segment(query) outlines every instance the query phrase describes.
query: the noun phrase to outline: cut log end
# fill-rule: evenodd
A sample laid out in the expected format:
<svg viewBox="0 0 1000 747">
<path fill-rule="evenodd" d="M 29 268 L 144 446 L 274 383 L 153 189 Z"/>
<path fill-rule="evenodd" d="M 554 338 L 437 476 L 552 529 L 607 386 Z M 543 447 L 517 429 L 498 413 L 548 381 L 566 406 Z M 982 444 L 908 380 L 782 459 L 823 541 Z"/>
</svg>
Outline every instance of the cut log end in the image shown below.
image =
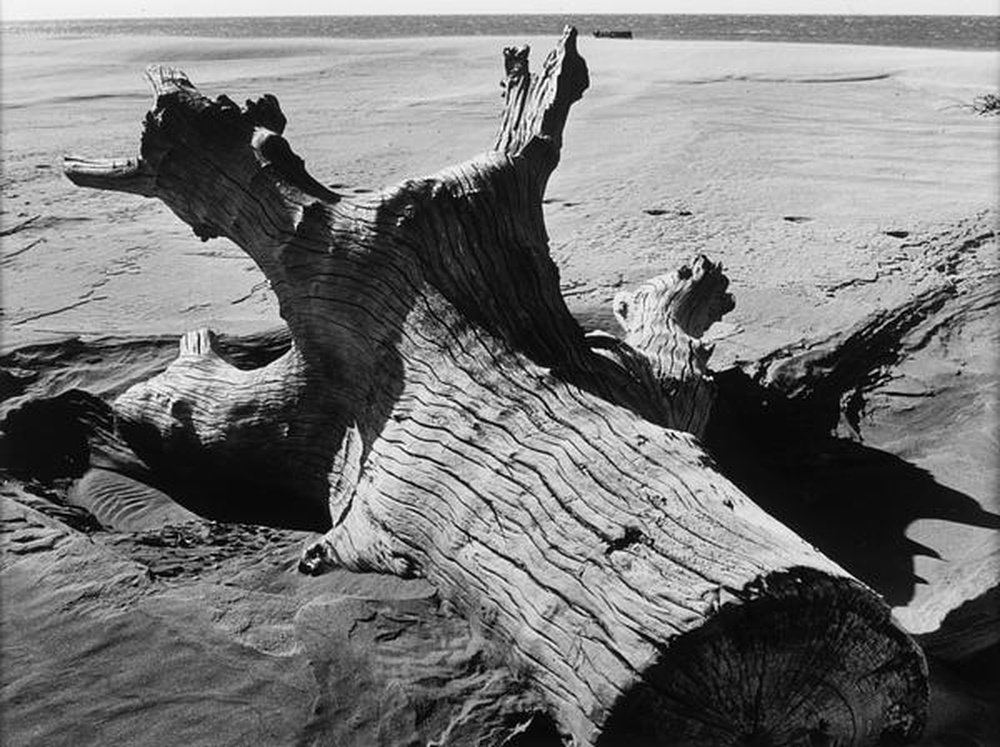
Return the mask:
<svg viewBox="0 0 1000 747">
<path fill-rule="evenodd" d="M 909 744 L 923 732 L 928 698 L 926 661 L 915 643 L 891 621 L 888 608 L 852 579 L 827 577 L 805 568 L 769 575 L 759 585 L 757 598 L 725 604 L 707 624 L 673 641 L 635 687 L 618 700 L 607 721 L 598 745 L 711 745 L 739 747 L 780 747 L 795 745 L 864 745 Z"/>
</svg>

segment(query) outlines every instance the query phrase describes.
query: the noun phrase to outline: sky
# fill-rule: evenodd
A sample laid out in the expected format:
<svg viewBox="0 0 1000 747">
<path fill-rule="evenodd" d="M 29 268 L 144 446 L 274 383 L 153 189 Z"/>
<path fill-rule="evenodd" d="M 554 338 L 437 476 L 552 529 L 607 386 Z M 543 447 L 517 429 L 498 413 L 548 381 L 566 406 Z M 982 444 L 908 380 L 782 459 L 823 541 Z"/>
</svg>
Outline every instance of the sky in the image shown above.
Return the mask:
<svg viewBox="0 0 1000 747">
<path fill-rule="evenodd" d="M 313 0 L 132 0 L 0 0 L 0 20 L 9 21 L 36 19 L 207 16 L 396 14 L 550 13 L 563 14 L 616 13 L 744 13 L 915 14 L 1000 15 L 1000 0 L 419 0 L 412 2 L 399 0 Z"/>
</svg>

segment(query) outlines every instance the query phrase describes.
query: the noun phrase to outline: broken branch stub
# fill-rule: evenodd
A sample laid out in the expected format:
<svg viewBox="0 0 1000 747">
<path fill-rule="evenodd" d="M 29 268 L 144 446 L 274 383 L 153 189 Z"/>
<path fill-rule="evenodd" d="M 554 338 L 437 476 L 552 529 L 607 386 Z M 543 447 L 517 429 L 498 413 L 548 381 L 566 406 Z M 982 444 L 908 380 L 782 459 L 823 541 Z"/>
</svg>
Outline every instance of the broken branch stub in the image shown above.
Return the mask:
<svg viewBox="0 0 1000 747">
<path fill-rule="evenodd" d="M 328 505 L 332 528 L 303 558 L 303 568 L 315 572 L 330 564 L 428 578 L 452 604 L 498 642 L 541 695 L 564 736 L 579 745 L 629 738 L 639 744 L 802 744 L 819 738 L 846 745 L 913 739 L 922 729 L 927 697 L 925 664 L 917 647 L 891 622 L 886 606 L 869 590 L 751 502 L 718 473 L 694 437 L 673 429 L 658 378 L 673 366 L 652 363 L 657 352 L 593 345 L 568 312 L 549 253 L 541 206 L 546 180 L 557 164 L 565 116 L 587 86 L 587 67 L 577 52 L 575 31 L 568 28 L 538 75 L 528 72 L 526 51 L 508 52 L 505 107 L 495 148 L 467 163 L 360 198 L 336 195 L 311 178 L 276 128 L 284 119 L 274 97 L 241 110 L 224 96 L 210 102 L 177 71 L 153 70 L 158 96 L 131 176 L 94 162 L 69 161 L 66 174 L 77 183 L 158 197 L 202 236 L 226 236 L 252 256 L 271 283 L 292 336 L 292 350 L 266 367 L 245 372 L 227 364 L 206 332 L 186 335 L 180 357 L 165 373 L 128 391 L 114 405 L 126 431 L 143 432 L 137 451 L 161 469 L 192 460 L 216 472 L 273 483 L 277 510 L 289 499 Z M 673 317 L 693 339 L 700 335 L 698 320 L 725 312 L 681 304 Z M 727 298 L 715 270 L 701 261 L 700 272 L 715 292 L 690 294 L 692 304 Z"/>
</svg>

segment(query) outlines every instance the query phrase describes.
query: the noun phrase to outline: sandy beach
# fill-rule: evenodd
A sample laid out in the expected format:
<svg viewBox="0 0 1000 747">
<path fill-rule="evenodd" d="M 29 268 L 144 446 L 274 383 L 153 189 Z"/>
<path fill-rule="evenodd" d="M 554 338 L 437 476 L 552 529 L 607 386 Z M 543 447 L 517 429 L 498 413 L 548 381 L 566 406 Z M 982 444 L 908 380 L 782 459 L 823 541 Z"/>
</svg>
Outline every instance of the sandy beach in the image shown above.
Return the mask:
<svg viewBox="0 0 1000 747">
<path fill-rule="evenodd" d="M 895 506 L 918 500 L 892 539 L 904 547 L 900 578 L 879 567 L 880 535 L 863 529 L 882 514 L 851 501 L 819 509 L 856 528 L 857 543 L 803 535 L 888 598 L 897 620 L 913 634 L 932 633 L 965 602 L 977 602 L 972 628 L 1000 607 L 995 581 L 1000 571 L 997 398 L 997 208 L 1000 198 L 998 119 L 970 112 L 972 100 L 997 89 L 997 52 L 726 42 L 615 41 L 580 37 L 592 84 L 569 118 L 560 165 L 548 185 L 544 217 L 567 304 L 586 327 L 615 332 L 612 296 L 701 253 L 725 264 L 737 307 L 708 333 L 718 343 L 711 365 L 718 371 L 762 359 L 775 350 L 834 334 L 949 283 L 981 294 L 962 324 L 930 326 L 906 341 L 886 377 L 873 384 L 855 439 L 918 473 L 923 494 L 887 479 L 881 499 Z M 103 398 L 167 365 L 181 333 L 203 326 L 233 336 L 278 326 L 277 304 L 254 261 L 226 239 L 202 243 L 159 201 L 77 188 L 62 176 L 63 155 L 133 156 L 149 97 L 141 71 L 153 61 L 182 68 L 204 92 L 240 101 L 268 92 L 277 96 L 289 121 L 285 136 L 318 180 L 345 194 L 361 194 L 468 159 L 489 147 L 497 124 L 503 46 L 529 42 L 538 66 L 552 39 L 444 38 L 382 40 L 220 40 L 176 37 L 42 38 L 5 35 L 2 50 L 2 353 L 8 370 L 0 414 L 77 387 Z M 402 670 L 416 683 L 421 660 L 452 683 L 452 699 L 502 696 L 464 673 L 461 657 L 435 659 L 433 590 L 423 583 L 341 573 L 314 579 L 296 576 L 294 563 L 308 533 L 281 529 L 243 529 L 161 552 L 45 511 L 38 485 L 10 479 L 3 486 L 4 743 L 21 744 L 402 744 L 425 727 L 389 683 Z M 932 713 L 924 745 L 998 745 L 996 643 L 974 645 L 975 655 L 932 660 Z M 384 621 L 395 604 L 415 621 L 403 643 L 363 666 L 365 641 L 351 640 L 351 620 Z M 469 633 L 453 625 L 445 631 L 457 651 Z M 963 648 L 960 622 L 947 630 L 953 649 Z"/>
</svg>

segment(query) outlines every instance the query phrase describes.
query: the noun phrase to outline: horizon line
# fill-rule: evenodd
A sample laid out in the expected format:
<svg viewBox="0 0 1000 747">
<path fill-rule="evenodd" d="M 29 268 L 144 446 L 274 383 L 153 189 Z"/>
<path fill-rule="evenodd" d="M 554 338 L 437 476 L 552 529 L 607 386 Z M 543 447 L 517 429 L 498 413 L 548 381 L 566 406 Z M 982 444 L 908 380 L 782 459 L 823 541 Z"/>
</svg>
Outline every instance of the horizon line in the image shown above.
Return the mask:
<svg viewBox="0 0 1000 747">
<path fill-rule="evenodd" d="M 612 11 L 568 12 L 526 11 L 511 13 L 476 11 L 457 13 L 421 13 L 381 12 L 359 13 L 331 12 L 291 12 L 283 14 L 259 13 L 222 13 L 163 15 L 106 15 L 21 17 L 10 19 L 0 12 L 0 23 L 46 22 L 164 20 L 195 19 L 254 18 L 347 17 L 415 17 L 423 16 L 436 17 L 515 16 L 548 16 L 563 17 L 586 16 L 773 16 L 886 17 L 987 17 L 998 15 L 991 11 L 959 13 L 945 13 L 862 12 L 846 13 L 814 12 L 798 12 L 792 13 L 762 10 L 758 11 L 698 12 Z"/>
</svg>

